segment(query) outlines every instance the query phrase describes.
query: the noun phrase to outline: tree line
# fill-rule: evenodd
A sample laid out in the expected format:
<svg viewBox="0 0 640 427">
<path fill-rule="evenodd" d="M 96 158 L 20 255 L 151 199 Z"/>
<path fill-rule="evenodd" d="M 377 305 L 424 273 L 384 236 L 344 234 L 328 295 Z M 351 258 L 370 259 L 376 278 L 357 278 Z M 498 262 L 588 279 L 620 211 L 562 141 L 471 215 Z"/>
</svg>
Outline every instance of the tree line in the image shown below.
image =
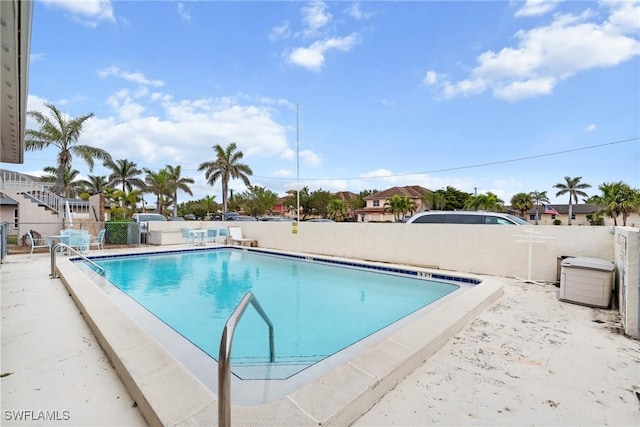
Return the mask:
<svg viewBox="0 0 640 427">
<path fill-rule="evenodd" d="M 127 217 L 138 210 L 139 203 L 145 208 L 144 193 L 153 193 L 157 211 L 162 214 L 176 216 L 192 215 L 203 218 L 215 212 L 240 211 L 255 217 L 272 214 L 278 199 L 277 194 L 263 187 L 251 185 L 249 178 L 253 173 L 250 167 L 242 162 L 243 154 L 234 142 L 225 147 L 218 144 L 213 145 L 215 160 L 202 162 L 197 170 L 204 173 L 208 184 L 212 186 L 220 180 L 222 188 L 222 206 L 218 205 L 213 196 L 178 204 L 178 190 L 193 195 L 190 185 L 194 183 L 193 178 L 182 176 L 181 166 L 167 165 L 158 171 L 138 167 L 137 163 L 124 159 L 113 160 L 106 150 L 77 143 L 85 123 L 94 113 L 68 118 L 52 104 L 46 103 L 47 114 L 31 110 L 27 113 L 40 126 L 26 131 L 25 146 L 27 151 L 42 150 L 54 145 L 58 150 L 56 166 L 44 167 L 43 181 L 52 183 L 51 189 L 59 196 L 84 198 L 101 193 L 105 195 L 105 203 L 118 218 Z M 591 222 L 598 225 L 605 216 L 613 218 L 615 225 L 620 215 L 624 226 L 630 213 L 640 211 L 640 191 L 621 181 L 604 183 L 599 186 L 600 194 L 589 197 L 585 190 L 592 186 L 582 182 L 582 177 L 565 176 L 563 181 L 554 185 L 556 196 L 569 195 L 568 225 L 571 225 L 573 206 L 581 196 L 584 202 L 599 206 L 600 210 L 592 215 Z M 374 189 L 362 191 L 351 199 L 343 200 L 322 189 L 311 191 L 305 186 L 298 193 L 294 190 L 282 205 L 290 211 L 296 212 L 299 198 L 300 220 L 312 215 L 342 221 L 355 221 L 359 210 L 365 207 L 365 198 L 379 191 Z M 424 210 L 470 210 L 505 211 L 504 201 L 492 192 L 475 195 L 449 186 L 444 189 L 428 192 L 420 199 Z M 535 224 L 539 222 L 539 206 L 550 203 L 547 191 L 518 192 L 510 200 L 512 210 L 519 212 L 522 217 L 535 206 L 536 210 Z M 415 213 L 418 207 L 415 201 L 406 196 L 394 195 L 385 202 L 383 212 L 391 213 L 397 222 L 405 215 Z M 92 172 L 96 161 L 101 161 L 110 172 L 108 176 L 88 175 L 87 180 L 77 180 L 79 172 L 71 167 L 74 156 L 83 160 Z M 230 179 L 242 180 L 248 190 L 228 197 Z"/>
</svg>

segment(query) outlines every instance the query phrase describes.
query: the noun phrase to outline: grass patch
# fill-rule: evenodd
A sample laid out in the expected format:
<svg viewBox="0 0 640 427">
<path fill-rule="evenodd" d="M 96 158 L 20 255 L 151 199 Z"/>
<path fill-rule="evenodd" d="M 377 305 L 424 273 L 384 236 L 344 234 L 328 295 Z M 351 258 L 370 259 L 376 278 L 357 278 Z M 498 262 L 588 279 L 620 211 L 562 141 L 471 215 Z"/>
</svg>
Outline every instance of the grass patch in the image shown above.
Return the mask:
<svg viewBox="0 0 640 427">
<path fill-rule="evenodd" d="M 10 235 L 8 236 L 7 237 L 7 244 L 13 245 L 17 245 L 18 237 L 17 235 Z"/>
</svg>

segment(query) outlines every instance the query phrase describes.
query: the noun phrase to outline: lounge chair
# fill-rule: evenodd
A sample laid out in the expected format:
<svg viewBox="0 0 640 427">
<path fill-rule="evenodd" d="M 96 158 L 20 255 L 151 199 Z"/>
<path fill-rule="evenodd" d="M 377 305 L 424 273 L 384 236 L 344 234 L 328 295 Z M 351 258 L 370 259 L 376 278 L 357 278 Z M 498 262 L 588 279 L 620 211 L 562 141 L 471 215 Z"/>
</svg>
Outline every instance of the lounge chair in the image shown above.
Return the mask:
<svg viewBox="0 0 640 427">
<path fill-rule="evenodd" d="M 241 228 L 237 226 L 228 226 L 231 244 L 237 244 L 242 246 L 257 247 L 257 240 L 255 239 L 244 238 L 242 232 Z"/>
</svg>

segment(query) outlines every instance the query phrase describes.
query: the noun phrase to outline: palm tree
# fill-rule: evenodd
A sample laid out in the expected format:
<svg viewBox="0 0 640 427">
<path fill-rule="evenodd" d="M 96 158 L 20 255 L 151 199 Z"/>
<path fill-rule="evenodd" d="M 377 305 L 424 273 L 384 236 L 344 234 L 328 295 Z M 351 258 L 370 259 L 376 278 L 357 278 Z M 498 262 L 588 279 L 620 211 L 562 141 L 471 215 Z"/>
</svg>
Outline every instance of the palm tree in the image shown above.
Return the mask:
<svg viewBox="0 0 640 427">
<path fill-rule="evenodd" d="M 387 200 L 384 204 L 383 212 L 391 212 L 394 218 L 394 222 L 398 222 L 401 214 L 406 211 L 406 201 L 400 196 L 396 194 Z"/>
<path fill-rule="evenodd" d="M 144 172 L 147 174 L 145 178 L 145 190 L 151 192 L 156 195 L 156 204 L 158 213 L 162 213 L 164 206 L 163 204 L 166 200 L 165 196 L 170 193 L 169 177 L 165 169 L 161 169 L 158 173 L 144 167 Z"/>
<path fill-rule="evenodd" d="M 465 209 L 470 210 L 477 210 L 492 211 L 499 212 L 504 210 L 504 201 L 495 194 L 491 192 L 487 192 L 487 194 L 480 194 L 476 196 L 472 196 L 467 199 L 465 203 Z"/>
<path fill-rule="evenodd" d="M 110 169 L 111 173 L 109 176 L 109 185 L 114 186 L 120 184 L 123 193 L 129 192 L 135 188 L 144 188 L 145 184 L 143 180 L 139 176 L 144 172 L 137 167 L 137 164 L 126 159 L 119 159 L 114 162 L 114 161 L 110 159 L 104 162 L 104 166 Z"/>
<path fill-rule="evenodd" d="M 222 190 L 223 212 L 227 213 L 227 200 L 228 186 L 230 178 L 237 179 L 241 179 L 246 186 L 250 186 L 248 175 L 252 175 L 252 170 L 248 165 L 238 162 L 243 158 L 243 153 L 237 150 L 237 146 L 234 141 L 225 148 L 218 144 L 212 147 L 216 153 L 216 160 L 203 163 L 199 165 L 198 171 L 205 171 L 205 176 L 209 185 L 213 186 L 219 178 L 222 184 Z"/>
<path fill-rule="evenodd" d="M 526 212 L 530 210 L 533 206 L 533 202 L 530 194 L 524 193 L 517 193 L 510 199 L 511 207 L 519 212 L 521 217 L 524 218 Z"/>
<path fill-rule="evenodd" d="M 571 226 L 571 219 L 573 214 L 572 209 L 572 204 L 573 202 L 577 203 L 578 199 L 578 196 L 587 197 L 587 193 L 581 190 L 592 187 L 591 185 L 586 183 L 580 183 L 582 177 L 576 177 L 572 178 L 568 176 L 564 176 L 565 182 L 563 183 L 556 183 L 553 187 L 560 190 L 556 193 L 556 197 L 569 193 L 569 212 L 568 225 Z"/>
<path fill-rule="evenodd" d="M 181 166 L 172 166 L 168 165 L 164 168 L 169 176 L 169 189 L 172 193 L 171 196 L 173 199 L 173 216 L 176 217 L 178 216 L 178 210 L 177 193 L 179 189 L 190 195 L 194 195 L 193 194 L 190 188 L 187 184 L 193 184 L 195 181 L 191 178 L 187 178 L 181 177 Z"/>
<path fill-rule="evenodd" d="M 79 181 L 83 186 L 86 192 L 92 195 L 103 193 L 107 187 L 109 187 L 108 181 L 106 176 L 100 176 L 88 175 L 88 179 Z"/>
<path fill-rule="evenodd" d="M 539 192 L 537 190 L 530 193 L 530 197 L 533 202 L 534 202 L 536 207 L 536 211 L 535 224 L 538 225 L 539 221 L 539 205 L 542 203 L 548 203 L 550 202 L 546 191 Z"/>
<path fill-rule="evenodd" d="M 80 180 L 76 181 L 76 179 L 79 174 L 79 170 L 72 169 L 71 166 L 66 168 L 63 178 L 60 195 L 66 197 L 71 198 L 75 197 L 82 189 L 83 185 Z M 57 177 L 58 167 L 49 166 L 42 169 L 46 174 L 41 177 L 42 182 L 55 182 L 57 187 Z"/>
<path fill-rule="evenodd" d="M 626 226 L 626 221 L 630 213 L 638 209 L 640 200 L 640 194 L 637 189 L 633 189 L 627 184 L 621 181 L 610 183 L 602 183 L 599 187 L 601 194 L 589 198 L 587 202 L 596 204 L 600 206 L 604 209 L 604 213 L 614 220 L 614 225 L 617 225 L 617 217 L 622 214 L 623 220 L 623 226 Z"/>
<path fill-rule="evenodd" d="M 44 105 L 49 111 L 50 117 L 38 111 L 30 111 L 26 113 L 37 122 L 40 127 L 38 130 L 28 129 L 25 135 L 25 147 L 27 151 L 42 150 L 52 145 L 60 149 L 57 158 L 57 174 L 55 191 L 57 195 L 62 195 L 65 170 L 71 166 L 73 156 L 78 156 L 88 165 L 89 171 L 93 171 L 94 159 L 107 160 L 111 158 L 110 154 L 104 150 L 86 145 L 76 145 L 81 134 L 84 123 L 95 114 L 91 113 L 74 118 L 67 119 L 53 104 L 48 103 Z"/>
</svg>

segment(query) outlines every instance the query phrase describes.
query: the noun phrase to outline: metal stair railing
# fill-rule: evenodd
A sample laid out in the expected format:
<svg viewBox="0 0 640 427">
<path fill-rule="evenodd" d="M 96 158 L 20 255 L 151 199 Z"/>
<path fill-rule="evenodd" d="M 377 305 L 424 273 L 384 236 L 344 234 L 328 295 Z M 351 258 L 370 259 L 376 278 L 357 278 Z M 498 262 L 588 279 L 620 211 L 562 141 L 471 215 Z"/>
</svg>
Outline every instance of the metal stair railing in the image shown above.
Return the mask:
<svg viewBox="0 0 640 427">
<path fill-rule="evenodd" d="M 57 243 L 51 248 L 50 257 L 51 266 L 50 278 L 58 278 L 55 268 L 56 266 L 56 254 L 59 249 L 64 249 L 75 254 L 98 269 L 100 274 L 104 273 L 105 269 L 88 258 L 83 254 L 70 246 L 64 243 Z"/>
<path fill-rule="evenodd" d="M 261 317 L 267 323 L 269 330 L 270 360 L 271 363 L 275 362 L 274 335 L 273 325 L 263 309 L 258 302 L 253 293 L 247 292 L 225 324 L 221 338 L 218 365 L 218 427 L 231 427 L 231 399 L 230 356 L 234 332 L 237 325 L 249 304 L 253 306 Z"/>
<path fill-rule="evenodd" d="M 50 191 L 42 184 L 32 180 L 20 173 L 8 171 L 2 171 L 2 176 L 0 181 L 2 184 L 2 188 L 17 190 L 21 192 L 32 200 L 37 202 L 49 208 L 59 214 L 63 206 L 63 200 L 61 197 Z"/>
</svg>

